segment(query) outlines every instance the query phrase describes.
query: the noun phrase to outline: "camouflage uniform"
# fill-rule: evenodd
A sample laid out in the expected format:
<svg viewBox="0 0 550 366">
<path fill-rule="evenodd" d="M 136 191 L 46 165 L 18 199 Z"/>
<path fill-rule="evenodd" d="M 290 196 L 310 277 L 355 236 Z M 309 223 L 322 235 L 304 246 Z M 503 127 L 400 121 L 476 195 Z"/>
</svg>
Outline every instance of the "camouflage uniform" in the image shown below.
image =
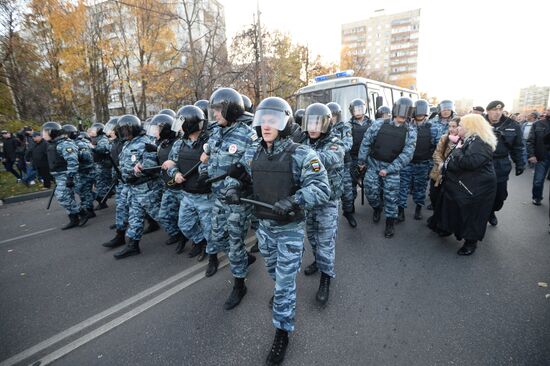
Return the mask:
<svg viewBox="0 0 550 366">
<path fill-rule="evenodd" d="M 306 139 L 305 144 L 310 145 L 318 154 L 322 163 L 327 171 L 328 179 L 330 184 L 331 194 L 328 202 L 324 204 L 307 211 L 306 218 L 307 237 L 312 249 L 317 266 L 321 272 L 333 278 L 335 277 L 334 265 L 335 261 L 335 247 L 338 225 L 338 218 L 339 200 L 342 195 L 343 181 L 343 174 L 350 172 L 344 170 L 344 161 L 345 147 L 343 143 L 340 139 L 333 135 L 321 138 L 312 144 L 311 139 Z"/>
<path fill-rule="evenodd" d="M 163 169 L 161 172 L 161 177 L 165 182 L 164 189 L 160 205 L 159 216 L 159 223 L 167 233 L 169 236 L 174 237 L 180 233 L 178 226 L 178 217 L 180 202 L 182 198 L 182 194 L 181 190 L 174 186 L 169 185 L 174 183 Z M 169 159 L 169 154 L 173 146 L 178 141 L 174 140 L 166 140 L 161 142 L 159 148 L 159 164 L 162 164 Z"/>
<path fill-rule="evenodd" d="M 211 255 L 223 251 L 228 253 L 231 271 L 235 278 L 246 278 L 248 267 L 248 259 L 244 243 L 250 223 L 250 215 L 253 208 L 249 205 L 230 205 L 222 202 L 223 196 L 221 192 L 225 187 L 225 181 L 219 181 L 212 184 L 212 191 L 215 198 L 215 202 L 212 211 L 211 233 L 206 252 Z M 216 177 L 227 173 L 229 167 L 240 160 L 246 150 L 257 138 L 256 133 L 252 128 L 241 122 L 236 122 L 227 127 L 213 129 L 211 135 L 205 148 L 205 152 L 209 155 L 208 166 L 208 177 Z"/>
<path fill-rule="evenodd" d="M 430 122 L 424 122 L 419 125 L 413 122 L 412 125 L 418 132 L 418 128 L 427 125 L 430 129 L 431 134 L 430 145 L 430 158 L 426 160 L 415 160 L 414 155 L 411 162 L 400 171 L 400 190 L 398 202 L 398 207 L 407 208 L 407 200 L 411 186 L 412 184 L 412 192 L 413 200 L 416 205 L 425 206 L 426 192 L 428 184 L 429 174 L 433 165 L 433 160 L 431 157 L 436 145 L 434 145 L 438 131 L 431 128 Z"/>
<path fill-rule="evenodd" d="M 352 141 L 352 147 L 350 151 L 352 160 L 350 164 L 350 174 L 356 170 L 358 163 L 359 150 L 361 146 L 362 139 L 357 139 L 355 136 Z M 351 131 L 353 137 L 354 129 L 357 128 L 366 128 L 368 132 L 368 130 L 372 124 L 372 121 L 365 115 L 362 121 L 360 122 L 356 120 L 352 117 L 349 122 L 352 128 Z M 352 189 L 353 201 L 354 203 L 357 196 L 357 182 L 352 180 Z"/>
<path fill-rule="evenodd" d="M 128 227 L 126 235 L 131 239 L 139 241 L 143 234 L 145 215 L 149 214 L 153 219 L 158 220 L 163 183 L 156 175 L 148 175 L 144 173 L 139 177 L 136 178 L 133 172 L 134 166 L 139 162 L 144 167 L 159 165 L 155 152 L 145 152 L 145 144 L 149 142 L 145 136 L 138 136 L 127 142 L 124 146 L 120 156 L 120 168 L 123 178 L 128 183 L 129 214 Z"/>
<path fill-rule="evenodd" d="M 128 191 L 129 193 L 129 186 L 120 180 L 116 173 L 115 166 L 112 169 L 112 179 L 118 179 L 116 187 L 115 206 L 116 204 L 115 215 L 115 221 L 116 229 L 120 231 L 126 230 L 128 224 L 129 210 L 128 206 L 129 202 Z M 118 168 L 119 162 L 119 156 L 125 143 L 124 140 L 117 138 L 111 143 L 111 156 Z"/>
<path fill-rule="evenodd" d="M 87 210 L 93 209 L 93 202 L 95 198 L 95 195 L 93 191 L 93 186 L 95 181 L 94 172 L 94 166 L 93 157 L 91 153 L 91 144 L 85 139 L 78 138 L 74 141 L 78 148 L 79 168 L 77 177 L 75 184 L 75 191 L 80 197 L 81 204 L 82 208 L 89 209 Z"/>
<path fill-rule="evenodd" d="M 300 269 L 304 246 L 304 219 L 287 223 L 282 223 L 275 220 L 260 219 L 257 235 L 260 251 L 265 261 L 268 273 L 275 282 L 272 321 L 275 327 L 289 332 L 294 330 L 296 301 L 296 276 Z M 307 146 L 299 145 L 292 155 L 292 168 L 293 180 L 299 188 L 294 195 L 295 203 L 303 209 L 310 210 L 317 206 L 326 204 L 330 196 L 330 187 L 326 171 L 316 152 Z M 258 143 L 248 148 L 241 162 L 252 176 L 251 164 L 257 151 L 264 149 L 267 153 L 278 154 L 287 148 L 292 142 L 289 138 L 282 140 L 276 140 L 273 151 L 267 152 L 263 143 Z"/>
<path fill-rule="evenodd" d="M 332 128 L 332 133 L 342 141 L 345 151 L 344 159 L 343 188 L 341 197 L 342 203 L 342 208 L 344 212 L 351 212 L 353 209 L 354 198 L 353 193 L 353 187 L 351 175 L 351 168 L 352 162 L 350 153 L 353 143 L 351 128 L 351 123 L 342 121 L 335 124 Z"/>
<path fill-rule="evenodd" d="M 55 179 L 56 184 L 55 191 L 55 195 L 60 205 L 70 214 L 78 214 L 80 211 L 80 206 L 75 199 L 75 188 L 66 187 L 67 178 L 72 178 L 76 185 L 76 178 L 78 174 L 79 163 L 78 160 L 78 148 L 74 142 L 66 137 L 61 136 L 48 143 L 55 145 L 56 154 L 66 162 L 66 168 L 60 168 L 61 170 L 52 169 L 52 156 L 48 151 L 48 158 L 50 165 L 51 174 Z M 53 149 L 53 146 L 49 146 L 49 149 Z"/>
<path fill-rule="evenodd" d="M 400 126 L 392 120 L 391 122 L 386 122 L 382 120 L 376 120 L 366 133 L 362 142 L 359 154 L 359 164 L 363 165 L 367 162 L 367 170 L 365 180 L 365 186 L 367 190 L 367 198 L 371 207 L 378 208 L 382 204 L 380 194 L 382 187 L 384 198 L 384 209 L 385 217 L 396 219 L 398 215 L 397 205 L 400 186 L 400 172 L 411 160 L 413 156 L 415 148 L 417 135 L 415 129 L 405 123 L 400 127 L 407 129 L 404 147 L 397 157 L 390 163 L 375 159 L 372 155 L 374 148 L 374 143 L 380 130 L 385 123 L 395 126 Z M 387 174 L 384 178 L 378 175 L 381 170 L 386 170 Z"/>
<path fill-rule="evenodd" d="M 211 230 L 211 213 L 214 200 L 212 193 L 204 194 L 200 194 L 190 193 L 182 190 L 180 195 L 179 216 L 177 224 L 181 232 L 194 243 L 199 243 L 203 240 L 209 241 Z M 179 158 L 179 153 L 183 143 L 190 147 L 194 145 L 190 139 L 180 139 L 175 142 L 169 155 L 168 159 L 177 162 Z M 168 176 L 174 178 L 179 169 L 176 166 L 168 170 Z M 202 163 L 197 174 L 207 168 Z M 204 143 L 200 138 L 196 143 Z M 183 174 L 186 172 L 180 172 Z"/>
<path fill-rule="evenodd" d="M 95 173 L 96 197 L 97 200 L 101 200 L 107 193 L 112 181 L 112 167 L 110 162 L 106 156 L 109 154 L 111 148 L 109 139 L 104 135 L 98 135 L 95 141 L 96 145 L 94 149 Z"/>
</svg>

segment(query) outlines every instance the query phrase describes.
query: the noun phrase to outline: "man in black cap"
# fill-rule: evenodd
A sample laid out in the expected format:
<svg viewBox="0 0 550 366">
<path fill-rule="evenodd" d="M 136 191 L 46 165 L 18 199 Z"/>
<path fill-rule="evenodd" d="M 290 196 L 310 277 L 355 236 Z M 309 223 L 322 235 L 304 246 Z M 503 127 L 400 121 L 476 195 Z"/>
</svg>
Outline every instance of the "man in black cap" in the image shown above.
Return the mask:
<svg viewBox="0 0 550 366">
<path fill-rule="evenodd" d="M 482 107 L 480 106 L 477 106 L 473 107 L 473 108 L 471 113 L 476 114 L 478 114 L 483 115 L 485 111 L 486 110 Z"/>
<path fill-rule="evenodd" d="M 40 132 L 33 132 L 32 134 L 33 144 L 27 152 L 27 158 L 32 164 L 33 168 L 37 171 L 38 175 L 43 181 L 43 186 L 50 189 L 53 178 L 50 173 L 47 152 L 48 143 L 43 139 Z"/>
<path fill-rule="evenodd" d="M 523 156 L 525 147 L 523 141 L 520 124 L 519 124 L 503 114 L 504 103 L 497 100 L 489 103 L 486 108 L 487 112 L 486 118 L 491 124 L 497 139 L 497 146 L 493 156 L 493 162 L 497 179 L 497 191 L 493 208 L 488 222 L 494 227 L 499 223 L 494 213 L 501 209 L 508 195 L 507 188 L 507 183 L 512 167 L 510 156 L 515 164 L 515 175 L 518 176 L 522 174 L 525 168 L 525 162 Z"/>
</svg>

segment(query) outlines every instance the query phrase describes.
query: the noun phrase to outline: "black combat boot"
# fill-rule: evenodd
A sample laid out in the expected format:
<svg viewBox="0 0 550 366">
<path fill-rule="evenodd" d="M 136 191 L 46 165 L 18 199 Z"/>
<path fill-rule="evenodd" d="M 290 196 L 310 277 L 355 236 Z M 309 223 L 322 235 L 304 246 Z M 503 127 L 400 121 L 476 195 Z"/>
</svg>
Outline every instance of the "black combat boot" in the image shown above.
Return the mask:
<svg viewBox="0 0 550 366">
<path fill-rule="evenodd" d="M 127 246 L 121 251 L 114 254 L 115 259 L 122 259 L 131 256 L 140 254 L 139 241 L 133 239 L 129 239 Z"/>
<path fill-rule="evenodd" d="M 209 254 L 208 259 L 209 257 L 208 265 L 205 274 L 206 277 L 210 277 L 214 275 L 217 271 L 219 264 L 217 254 Z"/>
<path fill-rule="evenodd" d="M 88 213 L 86 210 L 82 209 L 81 209 L 78 215 L 79 215 L 79 226 L 82 226 L 86 224 L 88 220 Z"/>
<path fill-rule="evenodd" d="M 68 216 L 70 221 L 69 222 L 69 223 L 62 227 L 61 230 L 65 230 L 73 228 L 78 226 L 79 224 L 79 215 L 77 214 L 69 214 Z"/>
<path fill-rule="evenodd" d="M 273 366 L 282 364 L 286 351 L 288 344 L 288 332 L 281 329 L 276 329 L 276 334 L 269 354 L 266 360 L 266 366 Z"/>
<path fill-rule="evenodd" d="M 102 244 L 103 247 L 109 248 L 113 248 L 124 245 L 125 243 L 125 230 L 117 230 L 114 238 L 107 242 Z"/>
<path fill-rule="evenodd" d="M 194 244 L 191 250 L 188 255 L 189 258 L 193 258 L 201 255 L 203 252 L 206 246 L 206 240 L 203 239 L 201 242 L 197 243 Z"/>
<path fill-rule="evenodd" d="M 422 212 L 422 206 L 417 204 L 415 210 L 414 219 L 417 220 L 421 220 L 423 219 Z"/>
<path fill-rule="evenodd" d="M 381 215 L 382 210 L 381 207 L 376 207 L 375 209 L 374 207 L 373 217 L 373 221 L 374 223 L 378 223 L 380 221 Z"/>
<path fill-rule="evenodd" d="M 316 295 L 316 299 L 319 303 L 320 305 L 324 305 L 328 302 L 329 296 L 329 290 L 331 277 L 324 273 L 321 273 L 321 276 L 320 283 L 318 291 Z"/>
<path fill-rule="evenodd" d="M 148 225 L 147 228 L 144 229 L 143 233 L 144 235 L 147 234 L 151 233 L 160 229 L 160 227 L 158 223 L 151 218 L 147 218 Z"/>
<path fill-rule="evenodd" d="M 87 210 L 86 208 L 87 214 L 88 219 L 93 218 L 97 217 L 96 216 L 95 212 L 93 208 L 88 208 Z"/>
<path fill-rule="evenodd" d="M 181 254 L 183 253 L 187 242 L 188 242 L 188 238 L 183 235 L 182 233 L 182 237 L 181 240 L 178 241 L 178 244 L 176 248 L 176 254 Z"/>
<path fill-rule="evenodd" d="M 172 245 L 181 241 L 184 240 L 187 242 L 187 238 L 180 232 L 177 232 L 179 233 L 173 236 L 172 236 L 167 240 L 165 242 L 166 245 Z"/>
<path fill-rule="evenodd" d="M 108 206 L 106 202 L 101 202 L 101 200 L 100 198 L 96 198 L 96 200 L 98 203 L 98 204 L 95 208 L 95 210 L 99 210 L 108 208 Z"/>
<path fill-rule="evenodd" d="M 343 215 L 347 220 L 349 224 L 352 228 L 355 228 L 357 225 L 357 223 L 354 217 L 352 212 L 343 212 Z"/>
<path fill-rule="evenodd" d="M 256 240 L 255 244 L 251 247 L 250 252 L 251 253 L 258 253 L 259 251 L 258 241 Z"/>
<path fill-rule="evenodd" d="M 498 224 L 498 220 L 494 212 L 491 212 L 490 216 L 488 221 L 491 226 L 497 226 Z"/>
<path fill-rule="evenodd" d="M 385 238 L 390 238 L 394 236 L 394 219 L 392 218 L 387 218 L 386 220 L 386 224 L 385 233 L 384 231 Z"/>
<path fill-rule="evenodd" d="M 477 247 L 477 241 L 473 240 L 466 240 L 463 246 L 458 250 L 457 254 L 459 255 L 468 256 L 474 253 Z"/>
<path fill-rule="evenodd" d="M 404 208 L 402 207 L 398 207 L 398 212 L 397 223 L 404 222 L 405 220 Z"/>
<path fill-rule="evenodd" d="M 234 286 L 232 291 L 230 295 L 224 304 L 224 310 L 230 310 L 236 307 L 240 303 L 242 299 L 245 295 L 247 291 L 245 284 L 245 278 L 234 278 Z"/>
<path fill-rule="evenodd" d="M 317 264 L 316 261 L 313 261 L 312 264 L 311 264 L 305 268 L 304 273 L 307 277 L 308 276 L 315 274 L 318 270 Z"/>
<path fill-rule="evenodd" d="M 204 239 L 199 243 L 201 247 L 201 253 L 197 256 L 197 260 L 200 262 L 202 262 L 206 257 L 207 259 L 206 247 L 207 249 L 207 243 L 205 239 Z"/>
</svg>

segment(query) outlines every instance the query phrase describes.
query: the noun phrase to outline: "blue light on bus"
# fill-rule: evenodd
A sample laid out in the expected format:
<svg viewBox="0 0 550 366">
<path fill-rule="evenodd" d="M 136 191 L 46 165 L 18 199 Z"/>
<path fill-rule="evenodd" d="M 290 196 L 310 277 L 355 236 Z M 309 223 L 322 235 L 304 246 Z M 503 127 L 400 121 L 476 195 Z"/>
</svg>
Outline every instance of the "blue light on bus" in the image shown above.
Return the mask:
<svg viewBox="0 0 550 366">
<path fill-rule="evenodd" d="M 346 71 L 342 71 L 332 74 L 328 74 L 315 77 L 313 81 L 318 82 L 332 79 L 344 77 L 348 77 L 353 76 L 354 72 L 353 70 L 344 70 Z"/>
<path fill-rule="evenodd" d="M 322 81 L 327 80 L 329 79 L 329 75 L 321 75 L 323 76 L 318 76 L 314 78 L 315 82 L 319 82 Z"/>
</svg>

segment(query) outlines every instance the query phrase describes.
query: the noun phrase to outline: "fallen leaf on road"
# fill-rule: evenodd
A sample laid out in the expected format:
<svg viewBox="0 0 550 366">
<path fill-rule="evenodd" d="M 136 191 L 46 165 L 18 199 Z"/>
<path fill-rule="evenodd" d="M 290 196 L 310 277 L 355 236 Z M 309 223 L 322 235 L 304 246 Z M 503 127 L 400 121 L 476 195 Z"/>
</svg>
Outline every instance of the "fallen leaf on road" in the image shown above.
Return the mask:
<svg viewBox="0 0 550 366">
<path fill-rule="evenodd" d="M 20 227 L 25 227 L 27 225 L 25 224 L 21 224 Z"/>
<path fill-rule="evenodd" d="M 26 273 L 22 273 L 19 275 L 24 276 L 26 275 Z"/>
<path fill-rule="evenodd" d="M 541 287 L 546 288 L 548 287 L 548 283 L 544 282 L 538 282 L 538 286 Z"/>
<path fill-rule="evenodd" d="M 10 249 L 9 248 L 8 253 L 13 252 L 13 249 Z"/>
<path fill-rule="evenodd" d="M 550 299 L 550 294 L 546 294 L 545 297 L 546 299 Z"/>
</svg>

